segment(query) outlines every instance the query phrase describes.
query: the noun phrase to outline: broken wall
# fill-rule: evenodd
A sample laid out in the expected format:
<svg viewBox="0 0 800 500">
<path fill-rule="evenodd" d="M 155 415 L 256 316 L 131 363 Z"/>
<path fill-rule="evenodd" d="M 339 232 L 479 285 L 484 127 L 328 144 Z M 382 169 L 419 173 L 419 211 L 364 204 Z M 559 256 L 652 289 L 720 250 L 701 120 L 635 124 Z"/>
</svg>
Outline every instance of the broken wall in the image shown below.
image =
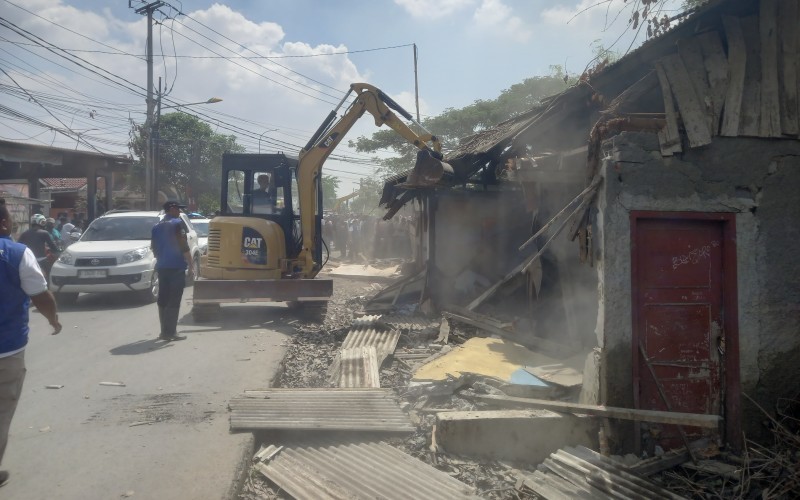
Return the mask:
<svg viewBox="0 0 800 500">
<path fill-rule="evenodd" d="M 525 211 L 520 190 L 487 191 L 467 190 L 437 191 L 434 237 L 435 260 L 437 271 L 437 278 L 433 285 L 433 292 L 439 304 L 465 304 L 506 274 L 515 264 L 522 260 L 517 248 L 530 233 L 530 216 Z"/>
<path fill-rule="evenodd" d="M 797 396 L 796 380 L 800 379 L 800 267 L 797 262 L 796 250 L 800 236 L 800 141 L 717 137 L 709 146 L 687 150 L 681 158 L 662 158 L 656 134 L 626 132 L 605 141 L 602 168 L 604 180 L 598 195 L 596 259 L 601 292 L 597 326 L 598 341 L 602 351 L 601 400 L 608 405 L 633 407 L 632 367 L 631 229 L 629 214 L 634 210 L 660 211 L 732 212 L 736 214 L 736 240 L 740 373 L 741 389 L 768 409 L 780 398 Z M 743 428 L 749 438 L 759 431 L 761 417 L 751 405 L 743 400 Z"/>
</svg>

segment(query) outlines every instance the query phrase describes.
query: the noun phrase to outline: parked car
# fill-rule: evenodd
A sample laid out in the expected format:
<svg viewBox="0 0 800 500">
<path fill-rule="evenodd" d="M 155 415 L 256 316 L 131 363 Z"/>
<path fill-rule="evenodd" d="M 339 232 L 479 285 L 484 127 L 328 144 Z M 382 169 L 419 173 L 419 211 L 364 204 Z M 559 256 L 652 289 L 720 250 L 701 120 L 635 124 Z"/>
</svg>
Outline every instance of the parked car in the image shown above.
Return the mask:
<svg viewBox="0 0 800 500">
<path fill-rule="evenodd" d="M 147 302 L 154 302 L 158 295 L 158 279 L 154 269 L 156 261 L 150 248 L 151 229 L 164 217 L 163 212 L 151 211 L 110 211 L 93 221 L 79 239 L 62 252 L 51 271 L 49 287 L 60 303 L 74 303 L 81 293 L 131 292 Z M 200 253 L 197 234 L 190 220 L 184 213 L 180 216 L 188 230 L 187 239 L 194 259 L 198 262 Z"/>
<path fill-rule="evenodd" d="M 198 245 L 200 250 L 200 254 L 203 255 L 207 253 L 208 247 L 208 237 L 209 225 L 210 219 L 192 219 L 191 221 L 197 233 L 198 239 Z"/>
</svg>

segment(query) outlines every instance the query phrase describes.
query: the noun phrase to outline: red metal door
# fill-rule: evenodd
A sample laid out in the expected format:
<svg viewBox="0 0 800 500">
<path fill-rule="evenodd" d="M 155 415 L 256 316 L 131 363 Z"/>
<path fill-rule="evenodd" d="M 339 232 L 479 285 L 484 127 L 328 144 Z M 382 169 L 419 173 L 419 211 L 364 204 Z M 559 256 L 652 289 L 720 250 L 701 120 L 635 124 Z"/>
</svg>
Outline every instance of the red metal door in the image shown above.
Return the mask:
<svg viewBox="0 0 800 500">
<path fill-rule="evenodd" d="M 723 382 L 721 358 L 725 348 L 722 311 L 723 297 L 723 222 L 716 220 L 667 219 L 640 219 L 636 219 L 633 244 L 634 294 L 634 378 L 635 402 L 638 408 L 656 410 L 720 415 L 723 392 Z M 665 449 L 682 446 L 679 429 L 674 426 L 649 424 L 650 435 Z M 685 428 L 690 439 L 700 437 L 700 428 Z M 659 388 L 660 383 L 670 407 L 666 404 Z"/>
</svg>

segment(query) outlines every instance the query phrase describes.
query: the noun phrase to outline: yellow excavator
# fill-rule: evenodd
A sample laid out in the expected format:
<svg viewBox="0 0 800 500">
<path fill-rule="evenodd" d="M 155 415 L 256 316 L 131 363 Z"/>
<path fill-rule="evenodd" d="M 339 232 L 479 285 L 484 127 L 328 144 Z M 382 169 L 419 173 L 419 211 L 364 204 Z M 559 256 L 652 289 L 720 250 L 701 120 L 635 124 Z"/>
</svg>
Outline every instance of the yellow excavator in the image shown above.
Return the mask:
<svg viewBox="0 0 800 500">
<path fill-rule="evenodd" d="M 332 280 L 315 278 L 323 266 L 323 241 L 321 236 L 322 204 L 321 170 L 325 161 L 365 111 L 373 116 L 376 126 L 387 125 L 420 150 L 411 177 L 417 185 L 430 185 L 453 169 L 442 161 L 441 145 L 437 137 L 428 133 L 418 134 L 397 117 L 393 110 L 413 122 L 412 116 L 380 90 L 369 84 L 355 83 L 335 109 L 331 112 L 296 158 L 281 154 L 224 154 L 222 163 L 220 215 L 213 218 L 209 224 L 208 251 L 201 259 L 200 277 L 195 280 L 192 312 L 196 321 L 210 321 L 216 317 L 222 303 L 257 302 L 290 302 L 305 309 L 306 315 L 316 320 L 324 319 L 328 301 L 333 292 Z M 353 94 L 353 101 L 337 122 L 338 111 Z"/>
</svg>

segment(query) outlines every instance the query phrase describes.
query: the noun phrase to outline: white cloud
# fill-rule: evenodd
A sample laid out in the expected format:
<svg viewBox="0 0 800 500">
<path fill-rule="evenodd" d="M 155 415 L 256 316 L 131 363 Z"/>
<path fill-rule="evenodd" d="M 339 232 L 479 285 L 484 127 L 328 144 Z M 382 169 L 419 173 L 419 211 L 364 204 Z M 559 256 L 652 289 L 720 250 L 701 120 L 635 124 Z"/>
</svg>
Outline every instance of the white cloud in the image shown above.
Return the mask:
<svg viewBox="0 0 800 500">
<path fill-rule="evenodd" d="M 396 4 L 404 8 L 410 14 L 414 17 L 429 19 L 437 19 L 445 17 L 474 4 L 474 0 L 394 0 Z"/>
<path fill-rule="evenodd" d="M 473 17 L 478 27 L 484 30 L 490 31 L 508 37 L 517 42 L 526 42 L 532 37 L 532 31 L 524 22 L 520 17 L 513 15 L 512 9 L 503 3 L 502 0 L 483 0 L 481 4 L 475 12 Z"/>
<path fill-rule="evenodd" d="M 416 121 L 416 101 L 415 94 L 410 91 L 404 91 L 397 94 L 391 95 L 392 99 L 413 116 Z M 430 108 L 424 98 L 420 98 L 420 115 L 430 115 Z"/>
</svg>

